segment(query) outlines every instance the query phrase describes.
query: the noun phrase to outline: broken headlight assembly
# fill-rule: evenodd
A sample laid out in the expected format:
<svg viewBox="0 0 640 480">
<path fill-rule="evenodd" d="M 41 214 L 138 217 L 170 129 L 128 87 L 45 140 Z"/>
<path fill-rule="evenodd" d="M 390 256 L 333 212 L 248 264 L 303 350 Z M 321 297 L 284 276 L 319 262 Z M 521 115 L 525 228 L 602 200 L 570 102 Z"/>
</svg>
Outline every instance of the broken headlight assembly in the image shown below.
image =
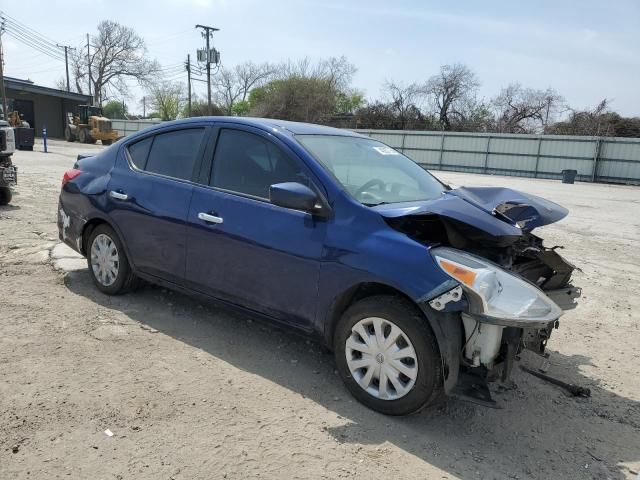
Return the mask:
<svg viewBox="0 0 640 480">
<path fill-rule="evenodd" d="M 469 304 L 469 313 L 479 321 L 498 325 L 524 327 L 544 326 L 560 317 L 562 310 L 536 286 L 516 275 L 483 258 L 458 250 L 446 247 L 431 248 L 431 254 L 439 267 L 448 275 L 459 282 L 465 293 Z"/>
</svg>

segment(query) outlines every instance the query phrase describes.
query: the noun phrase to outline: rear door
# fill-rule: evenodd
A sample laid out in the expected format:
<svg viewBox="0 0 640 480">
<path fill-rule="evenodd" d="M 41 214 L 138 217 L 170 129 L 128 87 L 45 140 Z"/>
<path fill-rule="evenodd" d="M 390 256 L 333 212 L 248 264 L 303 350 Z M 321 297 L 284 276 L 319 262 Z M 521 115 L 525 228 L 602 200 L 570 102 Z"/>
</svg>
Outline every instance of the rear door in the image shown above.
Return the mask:
<svg viewBox="0 0 640 480">
<path fill-rule="evenodd" d="M 186 219 L 193 189 L 194 172 L 199 169 L 200 161 L 208 139 L 209 128 L 205 124 L 160 131 L 121 148 L 108 188 L 108 210 L 122 237 L 135 268 L 139 271 L 177 283 L 183 283 L 185 265 Z"/>
<path fill-rule="evenodd" d="M 204 175 L 209 185 L 195 186 L 188 217 L 186 280 L 192 288 L 243 306 L 305 329 L 310 328 L 315 313 L 320 261 L 325 233 L 325 221 L 305 212 L 284 208 L 271 204 L 268 199 L 270 185 L 282 182 L 297 182 L 311 184 L 310 173 L 298 158 L 273 136 L 252 127 L 223 126 L 219 130 L 210 176 Z M 203 166 L 208 165 L 205 157 Z"/>
</svg>

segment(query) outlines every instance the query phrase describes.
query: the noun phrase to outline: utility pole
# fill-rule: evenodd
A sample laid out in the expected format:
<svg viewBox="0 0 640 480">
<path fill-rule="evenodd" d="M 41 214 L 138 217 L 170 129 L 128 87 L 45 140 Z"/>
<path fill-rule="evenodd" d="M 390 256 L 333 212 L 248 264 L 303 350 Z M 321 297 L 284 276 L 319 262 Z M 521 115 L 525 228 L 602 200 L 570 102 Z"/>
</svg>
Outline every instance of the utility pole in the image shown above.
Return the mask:
<svg viewBox="0 0 640 480">
<path fill-rule="evenodd" d="M 0 94 L 2 97 L 3 119 L 8 121 L 8 116 L 6 94 L 4 80 L 4 59 L 2 39 L 2 34 L 4 31 L 4 18 L 0 26 Z"/>
<path fill-rule="evenodd" d="M 92 85 L 91 87 L 92 82 L 91 73 L 90 50 L 90 38 L 88 33 L 86 34 L 87 40 L 87 57 L 88 77 L 89 95 L 91 98 L 91 91 Z M 94 99 L 90 98 L 90 104 L 93 105 L 93 100 Z"/>
<path fill-rule="evenodd" d="M 197 24 L 195 28 L 200 28 L 203 30 L 202 34 L 206 41 L 206 55 L 207 87 L 208 111 L 209 117 L 212 113 L 211 92 L 211 58 L 210 39 L 214 31 L 219 31 L 220 29 L 214 27 Z"/>
<path fill-rule="evenodd" d="M 64 49 L 65 55 L 66 78 L 67 90 L 69 93 L 70 89 L 70 83 L 69 70 L 68 55 L 68 51 L 69 49 L 74 50 L 74 48 L 69 46 L 64 45 L 56 44 L 57 47 L 62 48 Z"/>
<path fill-rule="evenodd" d="M 146 118 L 146 96 L 143 96 L 143 118 Z"/>
<path fill-rule="evenodd" d="M 191 83 L 191 70 L 190 53 L 189 55 L 188 53 L 187 58 L 186 68 L 188 76 L 188 117 L 191 117 L 192 113 L 192 104 Z"/>
</svg>

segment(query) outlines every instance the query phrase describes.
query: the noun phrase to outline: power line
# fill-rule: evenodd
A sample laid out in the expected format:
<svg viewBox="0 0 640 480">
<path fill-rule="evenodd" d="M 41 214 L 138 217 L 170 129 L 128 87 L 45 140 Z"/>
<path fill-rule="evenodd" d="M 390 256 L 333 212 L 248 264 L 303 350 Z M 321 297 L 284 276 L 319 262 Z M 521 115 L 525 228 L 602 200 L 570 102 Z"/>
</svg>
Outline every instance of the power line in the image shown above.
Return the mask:
<svg viewBox="0 0 640 480">
<path fill-rule="evenodd" d="M 4 12 L 0 11 L 0 17 L 2 17 L 8 22 L 15 23 L 18 27 L 30 32 L 36 36 L 40 37 L 44 42 L 49 44 L 50 46 L 55 47 L 56 43 L 55 41 L 51 39 L 22 23 Z"/>
<path fill-rule="evenodd" d="M 36 45 L 42 50 L 44 50 L 54 55 L 59 53 L 57 49 L 56 44 L 43 35 L 31 29 L 4 16 L 0 16 L 6 25 L 7 31 L 11 31 L 22 38 L 25 41 L 31 44 Z"/>
<path fill-rule="evenodd" d="M 63 61 L 63 57 L 62 54 L 57 54 L 50 51 L 31 41 L 24 37 L 20 34 L 14 31 L 7 28 L 5 31 L 10 36 L 16 40 L 44 54 L 56 60 Z"/>
<path fill-rule="evenodd" d="M 15 26 L 7 21 L 4 17 L 0 17 L 3 21 L 5 29 L 8 35 L 22 43 L 56 60 L 63 60 L 63 54 L 55 46 L 53 47 Z"/>
</svg>

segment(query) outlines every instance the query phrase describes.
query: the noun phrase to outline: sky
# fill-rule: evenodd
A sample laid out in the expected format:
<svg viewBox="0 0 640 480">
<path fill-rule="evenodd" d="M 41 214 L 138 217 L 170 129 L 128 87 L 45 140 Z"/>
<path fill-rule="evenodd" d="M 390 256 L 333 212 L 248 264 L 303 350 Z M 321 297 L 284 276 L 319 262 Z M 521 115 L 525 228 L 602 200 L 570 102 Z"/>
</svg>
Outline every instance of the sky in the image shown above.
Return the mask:
<svg viewBox="0 0 640 480">
<path fill-rule="evenodd" d="M 613 109 L 626 116 L 640 116 L 640 4 L 637 0 L 583 1 L 475 1 L 437 2 L 413 0 L 380 1 L 336 0 L 157 0 L 153 1 L 131 0 L 67 0 L 62 4 L 48 0 L 3 1 L 0 10 L 56 42 L 81 47 L 87 33 L 94 33 L 100 20 L 109 19 L 134 28 L 147 41 L 148 55 L 166 67 L 172 80 L 186 81 L 186 73 L 179 68 L 189 52 L 193 58 L 204 41 L 194 26 L 199 23 L 220 28 L 214 35 L 214 45 L 220 51 L 223 65 L 230 66 L 249 60 L 260 63 L 307 57 L 313 59 L 345 55 L 357 68 L 352 85 L 371 99 L 383 98 L 381 86 L 387 79 L 402 83 L 424 82 L 444 64 L 464 63 L 476 73 L 481 83 L 478 97 L 489 99 L 510 83 L 517 82 L 526 87 L 557 90 L 573 108 L 589 108 L 608 98 Z M 5 34 L 3 38 L 5 54 L 5 75 L 31 79 L 38 84 L 53 86 L 64 74 L 64 62 L 52 59 L 22 44 Z M 138 102 L 143 93 L 133 82 L 130 97 L 124 98 L 133 113 L 139 111 Z M 196 82 L 195 90 L 204 96 L 204 84 Z"/>
</svg>

